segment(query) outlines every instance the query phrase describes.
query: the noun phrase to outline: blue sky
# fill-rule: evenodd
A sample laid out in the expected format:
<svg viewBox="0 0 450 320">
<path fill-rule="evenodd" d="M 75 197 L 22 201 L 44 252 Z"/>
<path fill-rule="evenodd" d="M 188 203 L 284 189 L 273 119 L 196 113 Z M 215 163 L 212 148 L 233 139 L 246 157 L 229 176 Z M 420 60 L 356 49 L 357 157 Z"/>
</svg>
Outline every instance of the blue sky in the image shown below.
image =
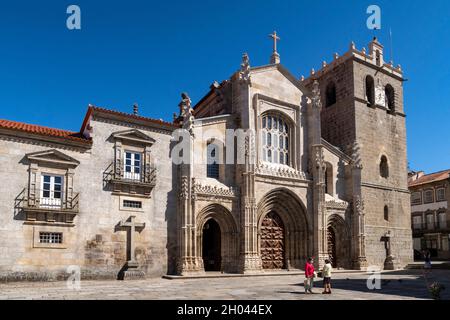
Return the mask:
<svg viewBox="0 0 450 320">
<path fill-rule="evenodd" d="M 171 120 L 180 99 L 180 92 L 187 91 L 195 103 L 205 94 L 213 81 L 227 79 L 239 66 L 242 53 L 247 51 L 253 66 L 267 64 L 271 53 L 271 42 L 267 35 L 276 29 L 280 36 L 279 51 L 282 63 L 295 75 L 308 75 L 311 68 L 319 68 L 323 60 L 330 61 L 334 52 L 345 53 L 352 39 L 360 49 L 376 34 L 390 53 L 389 28 L 393 31 L 394 62 L 401 64 L 409 81 L 405 83 L 405 107 L 407 115 L 408 153 L 411 168 L 428 172 L 450 168 L 450 139 L 448 134 L 450 110 L 450 69 L 449 65 L 450 39 L 450 1 L 402 1 L 268 1 L 143 1 L 66 1 L 59 0 L 19 1 L 3 1 L 0 5 L 0 118 L 26 122 L 78 131 L 89 103 L 131 113 L 133 103 L 138 102 L 142 115 Z M 375 32 L 366 28 L 366 8 L 373 3 L 382 8 L 382 29 Z M 71 3 L 81 7 L 81 30 L 70 31 L 66 27 L 66 9 Z"/>
</svg>

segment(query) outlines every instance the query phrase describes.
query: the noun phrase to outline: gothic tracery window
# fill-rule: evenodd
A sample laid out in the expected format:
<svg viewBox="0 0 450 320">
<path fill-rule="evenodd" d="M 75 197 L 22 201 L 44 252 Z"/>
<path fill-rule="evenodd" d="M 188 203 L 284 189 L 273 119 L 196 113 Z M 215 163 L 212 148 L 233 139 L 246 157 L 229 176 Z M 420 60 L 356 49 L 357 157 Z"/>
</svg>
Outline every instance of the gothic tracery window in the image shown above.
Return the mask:
<svg viewBox="0 0 450 320">
<path fill-rule="evenodd" d="M 289 165 L 289 127 L 285 121 L 281 116 L 277 115 L 264 115 L 262 119 L 262 135 L 263 157 L 263 161 L 267 162 L 280 164 Z"/>
<path fill-rule="evenodd" d="M 207 177 L 210 178 L 219 179 L 219 166 L 218 159 L 219 153 L 218 155 L 219 150 L 217 145 L 213 143 L 209 143 L 207 146 Z"/>
</svg>

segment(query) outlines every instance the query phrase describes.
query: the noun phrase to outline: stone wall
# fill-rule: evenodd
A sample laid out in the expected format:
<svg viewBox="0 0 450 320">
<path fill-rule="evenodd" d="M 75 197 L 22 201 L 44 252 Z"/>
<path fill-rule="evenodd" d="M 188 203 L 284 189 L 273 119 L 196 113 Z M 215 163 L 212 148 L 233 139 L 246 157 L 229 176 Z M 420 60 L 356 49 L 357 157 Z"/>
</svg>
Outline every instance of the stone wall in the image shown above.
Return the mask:
<svg viewBox="0 0 450 320">
<path fill-rule="evenodd" d="M 102 119 L 94 119 L 91 123 L 93 130 L 93 144 L 91 149 L 80 149 L 47 143 L 33 139 L 12 138 L 5 136 L 0 136 L 0 176 L 2 181 L 8 181 L 8 185 L 2 184 L 0 195 L 0 278 L 7 280 L 25 280 L 59 279 L 67 277 L 67 267 L 73 265 L 81 267 L 82 278 L 115 278 L 126 262 L 127 244 L 127 232 L 117 227 L 120 221 L 128 219 L 130 215 L 135 215 L 137 222 L 145 223 L 145 227 L 140 233 L 136 232 L 136 259 L 149 276 L 159 276 L 167 273 L 173 263 L 168 256 L 176 256 L 176 230 L 170 229 L 175 227 L 176 211 L 172 177 L 174 169 L 169 159 L 170 149 L 170 133 L 143 127 L 138 128 L 157 141 L 151 148 L 152 158 L 158 170 L 156 184 L 150 198 L 127 194 L 114 194 L 105 187 L 104 174 L 114 158 L 113 144 L 109 139 L 112 133 L 129 129 L 126 125 Z M 74 170 L 73 187 L 75 192 L 79 193 L 79 212 L 72 224 L 38 223 L 29 222 L 15 203 L 23 190 L 28 185 L 29 175 L 29 166 L 24 159 L 26 154 L 51 149 L 55 149 L 81 162 Z M 36 245 L 35 234 L 40 231 L 63 232 L 63 245 L 43 248 Z M 124 198 L 142 201 L 144 207 L 137 211 L 124 210 L 120 204 Z M 43 164 L 39 171 L 45 172 L 47 170 Z"/>
</svg>

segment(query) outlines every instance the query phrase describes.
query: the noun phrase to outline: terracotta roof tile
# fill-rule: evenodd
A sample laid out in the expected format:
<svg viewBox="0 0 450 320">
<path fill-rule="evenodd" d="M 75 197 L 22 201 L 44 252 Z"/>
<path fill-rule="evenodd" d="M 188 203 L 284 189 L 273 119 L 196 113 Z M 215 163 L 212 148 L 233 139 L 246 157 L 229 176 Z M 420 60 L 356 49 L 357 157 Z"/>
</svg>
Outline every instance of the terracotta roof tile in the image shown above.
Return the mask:
<svg viewBox="0 0 450 320">
<path fill-rule="evenodd" d="M 442 181 L 450 178 L 450 169 L 434 173 L 424 175 L 419 178 L 415 180 L 409 181 L 408 186 L 411 187 L 439 181 Z"/>
<path fill-rule="evenodd" d="M 173 123 L 165 121 L 141 116 L 113 110 L 107 109 L 100 107 L 94 106 L 90 106 L 91 110 L 110 114 L 114 115 L 123 116 L 133 119 L 146 121 L 157 124 L 165 126 L 173 129 L 174 128 L 179 127 Z"/>
<path fill-rule="evenodd" d="M 91 143 L 91 140 L 85 138 L 78 132 L 69 131 L 58 129 L 41 126 L 19 122 L 7 120 L 0 119 L 0 128 L 33 134 L 52 137 L 59 138 L 67 140 L 75 141 L 87 143 Z"/>
</svg>

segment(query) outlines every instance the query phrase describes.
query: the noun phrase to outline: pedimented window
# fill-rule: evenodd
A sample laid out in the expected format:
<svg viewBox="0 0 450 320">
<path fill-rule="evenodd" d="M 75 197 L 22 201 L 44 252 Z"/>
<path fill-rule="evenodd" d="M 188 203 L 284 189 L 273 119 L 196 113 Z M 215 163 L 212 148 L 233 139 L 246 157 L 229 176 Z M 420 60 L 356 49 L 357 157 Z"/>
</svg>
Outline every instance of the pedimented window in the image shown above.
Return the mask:
<svg viewBox="0 0 450 320">
<path fill-rule="evenodd" d="M 75 217 L 78 212 L 79 202 L 79 195 L 74 189 L 74 177 L 75 173 L 74 169 L 79 165 L 79 161 L 68 155 L 54 149 L 26 154 L 24 160 L 29 166 L 29 176 L 28 181 L 20 195 L 17 199 L 17 207 L 25 214 L 24 217 L 29 222 L 63 223 L 72 224 Z"/>
<path fill-rule="evenodd" d="M 152 162 L 151 149 L 156 140 L 137 129 L 132 129 L 113 133 L 109 139 L 114 143 L 114 157 L 113 161 L 106 171 L 104 179 L 106 184 L 111 186 L 113 192 L 129 194 L 130 193 L 143 194 L 149 196 L 156 182 L 156 170 Z"/>
</svg>

